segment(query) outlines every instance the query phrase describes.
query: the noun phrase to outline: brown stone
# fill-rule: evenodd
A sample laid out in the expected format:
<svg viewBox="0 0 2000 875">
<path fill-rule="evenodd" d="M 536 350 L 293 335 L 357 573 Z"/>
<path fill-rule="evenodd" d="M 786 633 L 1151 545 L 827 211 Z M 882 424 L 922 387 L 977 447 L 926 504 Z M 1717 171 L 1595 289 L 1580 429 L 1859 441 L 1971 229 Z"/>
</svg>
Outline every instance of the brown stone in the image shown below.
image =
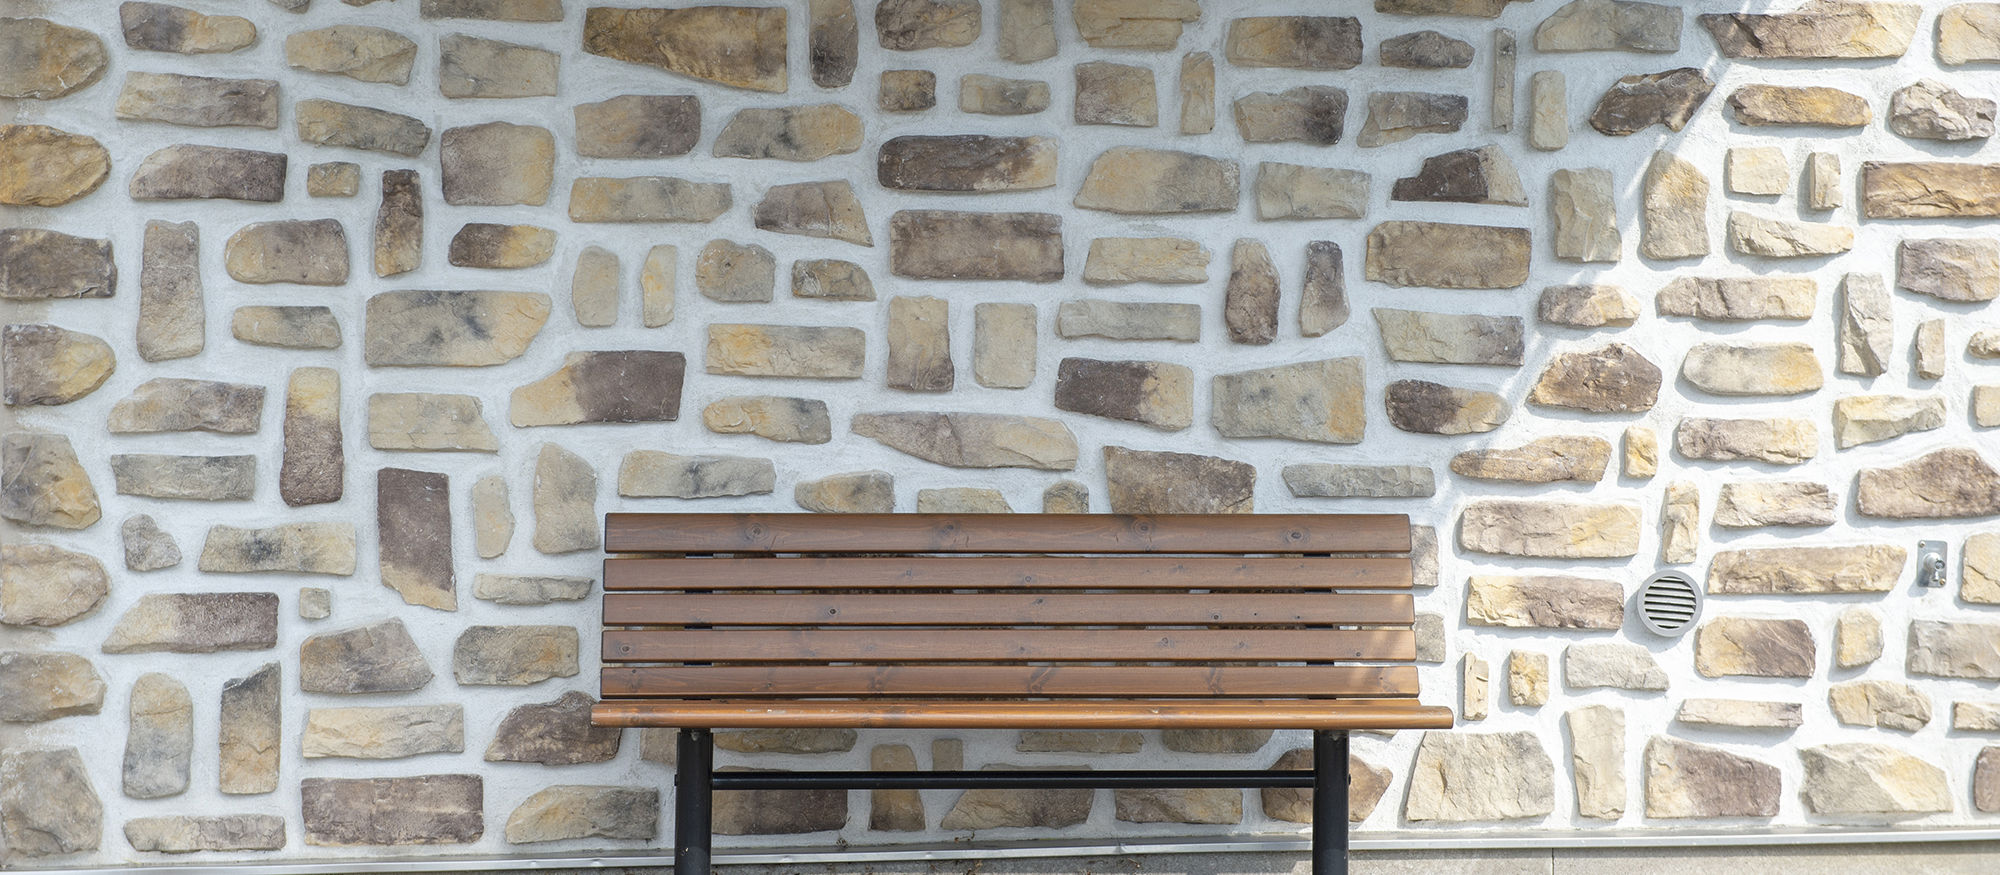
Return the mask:
<svg viewBox="0 0 2000 875">
<path fill-rule="evenodd" d="M 605 762 L 616 757 L 622 738 L 622 729 L 592 725 L 589 712 L 595 701 L 587 694 L 571 691 L 550 702 L 515 707 L 502 719 L 484 756 L 487 762 L 526 762 L 552 766 Z"/>
<path fill-rule="evenodd" d="M 881 111 L 903 113 L 924 111 L 936 107 L 936 73 L 926 70 L 885 70 L 880 74 L 876 107 Z"/>
<path fill-rule="evenodd" d="M 681 455 L 649 450 L 636 450 L 626 454 L 621 464 L 618 477 L 619 495 L 627 497 L 662 497 L 688 499 L 767 494 L 775 490 L 775 469 L 771 459 L 712 455 Z"/>
<path fill-rule="evenodd" d="M 421 268 L 423 241 L 423 209 L 418 172 L 410 170 L 390 170 L 382 174 L 382 195 L 373 230 L 373 269 L 378 277 L 394 276 Z"/>
<path fill-rule="evenodd" d="M 109 152 L 94 138 L 42 125 L 0 125 L 0 205 L 57 206 L 77 200 L 96 190 L 110 174 Z M 142 164 L 140 172 L 145 173 L 150 165 Z"/>
<path fill-rule="evenodd" d="M 1689 417 L 1682 419 L 1676 429 L 1676 450 L 1688 459 L 1716 461 L 1756 460 L 1777 464 L 1798 464 L 1816 456 L 1818 447 L 1817 430 L 1810 421 L 1791 419 L 1718 419 Z"/>
<path fill-rule="evenodd" d="M 1467 450 L 1454 456 L 1450 464 L 1451 470 L 1458 475 L 1480 479 L 1535 483 L 1569 481 L 1594 483 L 1600 481 L 1607 469 L 1612 450 L 1609 442 L 1593 436 L 1556 436 L 1533 440 L 1521 447 Z"/>
<path fill-rule="evenodd" d="M 352 162 L 323 162 L 309 165 L 306 182 L 307 194 L 311 197 L 353 197 L 359 193 L 361 173 L 359 165 Z"/>
<path fill-rule="evenodd" d="M 821 444 L 831 440 L 831 426 L 826 401 L 816 399 L 763 396 L 732 396 L 718 399 L 705 407 L 702 414 L 703 423 L 710 431 L 720 434 L 753 434 L 773 441 Z"/>
<path fill-rule="evenodd" d="M 892 215 L 890 228 L 891 266 L 895 275 L 915 279 L 996 279 L 1046 283 L 1058 281 L 1064 276 L 1060 216 L 1043 213 L 979 213 L 930 210 L 903 210 Z"/>
<path fill-rule="evenodd" d="M 970 45 L 981 33 L 981 9 L 978 0 L 886 0 L 876 6 L 875 25 L 880 45 L 887 49 L 909 51 L 933 48 L 946 48 Z"/>
<path fill-rule="evenodd" d="M 1693 164 L 1665 151 L 1655 152 L 1643 179 L 1643 201 L 1640 252 L 1647 257 L 1658 259 L 1691 258 L 1706 255 L 1710 249 L 1706 221 L 1709 181 Z"/>
<path fill-rule="evenodd" d="M 234 814 L 211 816 L 173 816 L 134 818 L 125 823 L 123 830 L 127 842 L 137 851 L 176 854 L 209 851 L 281 851 L 286 843 L 284 818 L 274 815 Z"/>
<path fill-rule="evenodd" d="M 224 245 L 225 266 L 230 277 L 238 282 L 262 284 L 277 283 L 329 286 L 345 284 L 349 275 L 349 258 L 345 230 L 336 219 L 312 220 L 287 220 L 252 223 L 233 233 Z"/>
<path fill-rule="evenodd" d="M 1076 123 L 1148 127 L 1156 126 L 1158 121 L 1157 90 L 1151 68 L 1100 61 L 1077 64 L 1074 69 L 1076 84 L 1073 118 Z"/>
<path fill-rule="evenodd" d="M 1560 354 L 1553 358 L 1531 391 L 1527 402 L 1534 405 L 1606 413 L 1640 412 L 1651 409 L 1656 403 L 1662 380 L 1661 370 L 1638 352 L 1622 344 L 1613 343 L 1597 350 Z"/>
<path fill-rule="evenodd" d="M 893 476 L 884 471 L 865 471 L 830 476 L 797 483 L 794 492 L 794 501 L 804 510 L 817 513 L 888 513 L 894 510 Z"/>
<path fill-rule="evenodd" d="M 1403 814 L 1411 822 L 1458 822 L 1540 818 L 1553 811 L 1553 763 L 1535 732 L 1485 733 L 1431 731 L 1423 734 L 1409 778 L 1410 786 Z"/>
<path fill-rule="evenodd" d="M 1695 657 L 1697 669 L 1703 676 L 1713 678 L 1730 676 L 1808 678 L 1814 675 L 1816 649 L 1812 633 L 1803 621 L 1794 619 L 1780 620 L 1737 617 L 1719 617 L 1703 623 L 1697 631 Z"/>
<path fill-rule="evenodd" d="M 648 422 L 676 420 L 678 416 L 685 363 L 682 353 L 635 350 L 611 352 L 571 352 L 556 373 L 514 390 L 510 402 L 510 420 L 516 427 L 603 422 Z"/>
<path fill-rule="evenodd" d="M 422 154 L 431 140 L 432 129 L 417 118 L 379 109 L 318 99 L 299 101 L 295 106 L 297 131 L 301 140 L 314 144 L 352 148 L 412 157 Z"/>
<path fill-rule="evenodd" d="M 531 625 L 527 626 L 471 626 L 458 636 L 453 653 L 453 671 L 459 685 L 525 686 L 558 677 L 574 677 L 578 670 L 578 632 L 573 626 Z"/>
<path fill-rule="evenodd" d="M 694 78 L 756 91 L 781 92 L 787 89 L 786 10 L 782 8 L 760 8 L 725 6 L 700 6 L 674 9 L 652 8 L 634 9 L 591 7 L 585 13 L 583 47 L 586 53 L 651 66 Z"/>
<path fill-rule="evenodd" d="M 438 73 L 439 88 L 444 97 L 458 99 L 515 98 L 553 96 L 557 93 L 560 55 L 542 48 L 452 33 L 439 39 L 440 59 Z"/>
<path fill-rule="evenodd" d="M 12 857 L 33 858 L 75 854 L 99 849 L 103 826 L 103 806 L 76 747 L 55 748 L 12 748 L 0 753 L 0 833 L 6 837 Z"/>
<path fill-rule="evenodd" d="M 1511 406 L 1498 394 L 1476 390 L 1463 389 L 1419 380 L 1399 380 L 1386 385 L 1384 393 L 1384 401 L 1391 424 L 1406 432 L 1449 435 L 1487 432 L 1499 427 L 1511 415 Z"/>
<path fill-rule="evenodd" d="M 1502 289 L 1518 287 L 1526 282 L 1530 263 L 1530 232 L 1524 228 L 1493 227 L 1412 221 L 1391 221 L 1378 224 L 1368 235 L 1365 262 L 1365 278 L 1400 287 L 1418 286 L 1455 289 Z"/>
<path fill-rule="evenodd" d="M 1525 577 L 1484 575 L 1469 578 L 1466 602 L 1467 622 L 1472 625 L 1523 628 L 1563 628 L 1617 630 L 1623 626 L 1625 593 L 1617 581 L 1565 577 Z"/>
<path fill-rule="evenodd" d="M 1055 394 L 1055 405 L 1058 409 L 1139 423 L 1162 431 L 1179 431 L 1192 424 L 1192 371 L 1184 366 L 1160 362 L 1134 361 L 1105 361 L 1083 358 L 1063 358 L 1059 365 Z"/>
<path fill-rule="evenodd" d="M 1348 98 L 1344 90 L 1330 86 L 1303 86 L 1280 92 L 1252 92 L 1233 102 L 1233 114 L 1239 133 L 1247 143 L 1298 142 L 1322 146 L 1337 144 L 1343 134 Z"/>
<path fill-rule="evenodd" d="M 451 520 L 448 478 L 445 474 L 384 467 L 377 472 L 378 567 L 382 584 L 397 591 L 405 603 L 450 611 L 458 609 L 451 549 Z"/>
<path fill-rule="evenodd" d="M 110 240 L 80 237 L 49 230 L 32 228 L 0 228 L 0 299 L 13 300 L 110 297 L 115 293 L 117 273 Z"/>
<path fill-rule="evenodd" d="M 1057 154 L 1055 139 L 1044 137 L 1005 137 L 967 134 L 942 136 L 914 135 L 896 137 L 882 144 L 878 155 L 877 180 L 884 188 L 917 191 L 985 192 L 1031 190 L 1051 187 L 1056 184 Z"/>
<path fill-rule="evenodd" d="M 464 708 L 460 705 L 433 705 L 335 708 L 310 708 L 300 738 L 301 753 L 306 758 L 397 759 L 431 753 L 459 753 L 464 751 Z"/>
<path fill-rule="evenodd" d="M 289 377 L 283 428 L 284 450 L 279 477 L 280 494 L 287 504 L 294 507 L 338 501 L 344 493 L 344 464 L 343 431 L 340 416 L 340 376 L 334 368 L 298 368 Z"/>
<path fill-rule="evenodd" d="M 322 306 L 247 306 L 237 308 L 232 315 L 231 332 L 236 339 L 256 345 L 296 349 L 336 349 L 342 345 L 341 329 L 330 308 Z"/>
<path fill-rule="evenodd" d="M 345 694 L 413 691 L 424 688 L 433 678 L 433 673 L 401 620 L 392 619 L 368 625 L 309 637 L 301 644 L 299 660 L 300 688 L 303 692 Z"/>
<path fill-rule="evenodd" d="M 1156 0 L 1137 4 L 1115 0 L 1081 0 L 1074 5 L 1072 18 L 1080 36 L 1093 48 L 1168 50 L 1175 48 L 1182 33 L 1183 23 L 1197 21 L 1202 11 L 1195 0 Z M 1001 52 L 1002 57 L 1021 62 L 1036 60 L 1055 54 L 1053 33 L 1047 36 L 1047 54 L 1032 52 Z M 1003 2 L 1003 43 L 1006 39 L 1006 14 L 1009 4 Z"/>
<path fill-rule="evenodd" d="M 273 661 L 249 676 L 224 681 L 221 695 L 219 737 L 220 761 L 220 793 L 236 795 L 254 795 L 274 792 L 277 788 L 281 747 L 281 666 Z"/>
<path fill-rule="evenodd" d="M 484 830 L 483 804 L 484 788 L 480 775 L 433 774 L 409 777 L 353 779 L 307 778 L 301 782 L 301 810 L 306 844 L 318 846 L 413 845 L 466 844 L 478 841 Z"/>
<path fill-rule="evenodd" d="M 654 840 L 659 833 L 660 790 L 648 787 L 556 785 L 536 792 L 511 813 L 504 828 L 508 844 L 525 844 L 585 838 L 632 839 Z"/>
<path fill-rule="evenodd" d="M 1384 92 L 1370 92 L 1368 103 L 1368 115 L 1355 143 L 1362 148 L 1378 147 L 1404 141 L 1422 133 L 1449 133 L 1458 131 L 1467 119 L 1468 99 L 1462 95 L 1404 91 Z"/>
<path fill-rule="evenodd" d="M 498 122 L 446 129 L 440 139 L 440 158 L 444 200 L 451 205 L 488 206 L 523 204 L 538 206 L 545 204 L 552 184 L 555 152 L 553 137 L 546 128 Z M 573 189 L 571 212 L 576 219 L 576 195 Z"/>
<path fill-rule="evenodd" d="M 1654 736 L 1645 748 L 1646 817 L 1665 819 L 1733 817 L 1772 817 L 1778 814 L 1781 791 L 1780 771 L 1774 766 L 1713 747 L 1694 744 L 1665 736 Z"/>
<path fill-rule="evenodd" d="M 1656 296 L 1656 307 L 1662 315 L 1685 316 L 1716 321 L 1745 321 L 1765 319 L 1803 320 L 1811 318 L 1818 292 L 1817 282 L 1808 277 L 1734 277 L 1730 278 L 1680 277 L 1668 283 Z"/>
<path fill-rule="evenodd" d="M 551 302 L 547 295 L 537 293 L 473 291 L 405 291 L 383 293 L 370 297 L 366 305 L 365 358 L 369 366 L 484 366 L 504 363 L 522 355 L 548 318 Z"/>
<path fill-rule="evenodd" d="M 1240 183 L 1236 162 L 1185 152 L 1114 146 L 1095 158 L 1073 203 L 1079 208 L 1138 215 L 1235 211 L 1238 204 Z"/>
<path fill-rule="evenodd" d="M 1046 81 L 1002 78 L 983 74 L 966 74 L 960 78 L 959 105 L 962 112 L 1005 116 L 1035 114 L 1048 109 L 1051 97 L 1049 85 Z"/>
<path fill-rule="evenodd" d="M 148 155 L 133 174 L 128 187 L 129 196 L 137 200 L 228 199 L 254 202 L 279 202 L 282 198 L 289 159 L 279 153 L 186 144 L 165 147 Z M 4 133 L 0 133 L 0 143 L 4 143 Z"/>
<path fill-rule="evenodd" d="M 1077 444 L 1068 427 L 1055 420 L 1004 414 L 911 412 L 907 413 L 861 413 L 855 415 L 851 427 L 856 434 L 876 440 L 892 448 L 937 464 L 961 468 L 994 468 L 1015 467 L 1048 470 L 1073 470 L 1077 457 Z"/>
<path fill-rule="evenodd" d="M 1218 375 L 1212 381 L 1211 421 L 1220 434 L 1230 437 L 1273 437 L 1333 444 L 1361 443 L 1364 432 L 1363 396 L 1366 383 L 1362 361 L 1357 357 L 1345 357 Z"/>
<path fill-rule="evenodd" d="M 1958 162 L 1870 162 L 1863 162 L 1861 176 L 1861 215 L 1865 218 L 1935 218 L 2000 216 L 2000 164 L 1978 164 Z"/>
<path fill-rule="evenodd" d="M 1627 136 L 1657 124 L 1679 132 L 1709 95 L 1715 82 L 1696 68 L 1684 67 L 1658 73 L 1628 75 L 1618 80 L 1600 99 L 1589 117 L 1589 124 L 1600 133 L 1612 136 Z"/>
<path fill-rule="evenodd" d="M 1893 93 L 1890 106 L 1889 129 L 1900 136 L 1941 141 L 1959 141 L 1989 138 L 1995 133 L 1994 117 L 1996 106 L 1993 100 L 1968 97 L 1935 80 L 1922 79 Z"/>
<path fill-rule="evenodd" d="M 1275 67 L 1312 70 L 1347 70 L 1360 64 L 1363 50 L 1360 22 L 1356 18 L 1315 16 L 1232 18 L 1226 39 L 1224 53 L 1231 64 L 1244 67 Z"/>
<path fill-rule="evenodd" d="M 364 25 L 337 25 L 313 30 L 295 32 L 286 37 L 284 46 L 287 65 L 315 72 L 347 76 L 359 81 L 407 85 L 417 52 L 416 42 L 392 30 Z"/>
<path fill-rule="evenodd" d="M 758 229 L 803 236 L 836 239 L 864 246 L 873 246 L 873 241 L 861 203 L 847 180 L 827 181 L 779 185 L 770 187 L 755 209 L 754 222 Z"/>
<path fill-rule="evenodd" d="M 1907 675 L 1988 680 L 2000 678 L 2000 627 L 1992 624 L 1913 619 L 1908 632 L 1905 670 Z"/>
<path fill-rule="evenodd" d="M 1462 69 L 1470 66 L 1475 54 L 1472 44 L 1433 30 L 1425 30 L 1400 35 L 1383 41 L 1378 48 L 1378 62 L 1385 67 L 1426 70 L 1443 69 Z"/>
<path fill-rule="evenodd" d="M 943 830 L 979 830 L 1011 827 L 1060 828 L 1079 824 L 1087 821 L 1093 802 L 1094 793 L 1087 789 L 973 789 L 962 793 L 938 825 Z M 986 766 L 987 770 L 1014 770 L 1028 767 L 995 764 Z"/>
<path fill-rule="evenodd" d="M 59 24 L 44 18 L 0 18 L 0 98 L 49 100 L 75 93 L 98 81 L 107 66 L 107 54 L 102 40 L 91 31 Z"/>
<path fill-rule="evenodd" d="M 1364 172 L 1261 161 L 1255 185 L 1256 208 L 1259 220 L 1362 218 L 1366 215 L 1370 177 Z"/>
<path fill-rule="evenodd" d="M 1862 469 L 1857 479 L 1856 506 L 1861 516 L 1898 519 L 1941 519 L 1992 516 L 2000 513 L 2000 474 L 1973 449 L 1960 447 L 1939 450 L 1896 467 Z"/>
<path fill-rule="evenodd" d="M 1834 60 L 1902 57 L 1916 31 L 1922 8 L 1914 4 L 1841 0 L 1809 0 L 1788 12 L 1763 14 L 1746 12 L 1697 15 L 1699 24 L 1710 32 L 1723 56 L 1731 58 L 1778 58 Z"/>
<path fill-rule="evenodd" d="M 1527 198 L 1512 162 L 1498 146 L 1491 145 L 1473 149 L 1464 149 L 1425 158 L 1416 175 L 1398 179 L 1391 188 L 1391 201 L 1474 203 L 1496 205 L 1527 206 Z M 1551 185 L 1564 176 L 1554 176 Z M 1557 171 L 1558 174 L 1568 174 L 1572 171 Z"/>
<path fill-rule="evenodd" d="M 1459 520 L 1459 542 L 1462 549 L 1478 553 L 1548 558 L 1616 558 L 1637 555 L 1641 514 L 1636 505 L 1500 499 L 1484 499 L 1467 504 Z"/>
<path fill-rule="evenodd" d="M 38 723 L 69 716 L 99 714 L 103 704 L 105 684 L 94 665 L 86 658 L 69 652 L 0 651 L 0 723 Z"/>
<path fill-rule="evenodd" d="M 1204 455 L 1136 450 L 1118 446 L 1104 447 L 1105 473 L 1111 512 L 1142 514 L 1169 513 L 1254 513 L 1255 467 L 1245 463 Z"/>
<path fill-rule="evenodd" d="M 1730 95 L 1728 104 L 1737 123 L 1751 127 L 1774 126 L 1807 126 L 1841 128 L 1867 126 L 1873 117 L 1866 101 L 1858 95 L 1832 88 L 1819 86 L 1746 85 Z"/>
<path fill-rule="evenodd" d="M 0 335 L 0 362 L 4 362 L 4 402 L 10 406 L 66 404 L 95 392 L 115 369 L 115 357 L 109 344 L 96 337 L 46 324 L 9 324 Z"/>
<path fill-rule="evenodd" d="M 955 383 L 955 369 L 951 358 L 949 338 L 948 303 L 941 298 L 896 296 L 890 299 L 886 336 L 889 348 L 885 370 L 886 383 L 891 387 L 913 391 L 949 391 Z"/>
<path fill-rule="evenodd" d="M 1362 823 L 1372 814 L 1386 792 L 1392 777 L 1390 769 L 1376 767 L 1350 754 L 1348 764 L 1349 777 L 1347 811 L 1349 823 Z M 1302 823 L 1312 823 L 1314 794 L 1311 789 L 1267 788 L 1260 791 L 1260 802 L 1266 816 L 1274 819 Z M 1271 768 L 1280 770 L 1309 769 L 1314 766 L 1311 748 L 1295 748 L 1280 755 Z"/>
</svg>

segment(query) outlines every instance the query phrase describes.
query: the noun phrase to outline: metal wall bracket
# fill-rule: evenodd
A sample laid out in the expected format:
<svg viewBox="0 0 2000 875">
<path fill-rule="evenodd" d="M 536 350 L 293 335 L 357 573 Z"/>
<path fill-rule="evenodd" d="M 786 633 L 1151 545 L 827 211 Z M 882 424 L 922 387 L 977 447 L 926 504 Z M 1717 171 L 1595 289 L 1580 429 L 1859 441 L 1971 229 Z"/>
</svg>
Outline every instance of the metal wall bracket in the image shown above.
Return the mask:
<svg viewBox="0 0 2000 875">
<path fill-rule="evenodd" d="M 1946 562 L 1947 550 L 1946 542 L 1939 540 L 1924 540 L 1919 542 L 1917 569 L 1918 582 L 1925 587 L 1941 588 L 1946 586 L 1948 574 Z"/>
</svg>

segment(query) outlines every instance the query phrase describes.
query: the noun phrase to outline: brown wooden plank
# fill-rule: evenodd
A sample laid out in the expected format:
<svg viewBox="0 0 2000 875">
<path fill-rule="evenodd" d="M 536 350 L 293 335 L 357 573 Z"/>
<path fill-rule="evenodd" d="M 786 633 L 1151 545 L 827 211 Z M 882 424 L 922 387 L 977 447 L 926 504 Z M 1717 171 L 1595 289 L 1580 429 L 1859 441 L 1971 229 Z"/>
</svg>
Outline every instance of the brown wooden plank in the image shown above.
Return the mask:
<svg viewBox="0 0 2000 875">
<path fill-rule="evenodd" d="M 628 727 L 658 726 L 696 728 L 846 727 L 865 728 L 1049 728 L 1106 729 L 1169 728 L 1362 729 L 1390 730 L 1451 728 L 1455 719 L 1448 708 L 1391 700 L 1252 700 L 1145 700 L 1066 702 L 1020 701 L 1004 702 L 934 702 L 903 700 L 819 701 L 782 702 L 635 700 L 601 702 L 592 709 L 592 721 L 598 725 Z"/>
<path fill-rule="evenodd" d="M 601 689 L 604 698 L 749 697 L 920 696 L 1145 697 L 1215 696 L 1220 697 L 1414 697 L 1418 689 L 1417 669 L 1411 665 L 1251 666 L 1064 665 L 1060 666 L 933 665 L 740 666 L 613 666 L 602 670 Z"/>
<path fill-rule="evenodd" d="M 1412 562 L 1402 557 L 1152 557 L 935 556 L 905 557 L 610 558 L 604 562 L 604 586 L 607 591 L 674 588 L 696 590 L 770 589 L 1008 589 L 1126 588 L 1211 589 L 1410 588 L 1412 581 Z"/>
<path fill-rule="evenodd" d="M 1017 625 L 1166 626 L 1210 625 L 1253 626 L 1312 624 L 1373 625 L 1413 623 L 1413 598 L 1406 593 L 1155 593 L 1147 592 L 1071 593 L 958 592 L 918 594 L 733 592 L 729 593 L 611 593 L 604 596 L 604 625 L 815 626 L 1013 626 Z"/>
<path fill-rule="evenodd" d="M 649 514 L 615 513 L 606 515 L 607 552 L 950 553 L 962 552 L 1075 553 L 1295 553 L 1406 552 L 1412 548 L 1408 517 L 1400 514 L 1132 515 L 1092 514 Z"/>
<path fill-rule="evenodd" d="M 1345 630 L 1065 629 L 914 629 L 887 634 L 873 630 L 607 630 L 603 636 L 603 659 L 607 662 L 872 662 L 895 663 L 1086 661 L 1143 661 L 1174 662 L 1248 661 L 1413 660 L 1415 655 L 1413 631 L 1406 629 Z"/>
</svg>

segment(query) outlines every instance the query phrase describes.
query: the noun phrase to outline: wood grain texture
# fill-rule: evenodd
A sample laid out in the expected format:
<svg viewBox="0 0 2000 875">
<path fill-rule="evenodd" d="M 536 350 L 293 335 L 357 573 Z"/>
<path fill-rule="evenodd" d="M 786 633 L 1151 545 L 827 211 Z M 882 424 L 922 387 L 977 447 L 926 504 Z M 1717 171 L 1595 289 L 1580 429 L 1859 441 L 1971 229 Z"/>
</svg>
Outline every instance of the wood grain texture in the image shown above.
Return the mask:
<svg viewBox="0 0 2000 875">
<path fill-rule="evenodd" d="M 1132 589 L 1408 589 L 1412 583 L 1412 561 L 1401 557 L 1162 557 L 1137 555 L 1108 557 L 978 556 L 682 558 L 617 557 L 604 562 L 604 588 L 608 591 L 656 589 L 715 590 L 764 589 Z"/>
<path fill-rule="evenodd" d="M 862 728 L 1056 728 L 1081 729 L 1204 728 L 1311 729 L 1449 729 L 1454 723 L 1450 709 L 1391 700 L 1346 700 L 1335 702 L 1300 700 L 1176 700 L 936 702 L 886 699 L 851 702 L 793 701 L 780 702 L 635 700 L 603 702 L 593 707 L 592 722 L 607 726 L 662 726 L 692 728 L 757 728 L 838 726 Z"/>
<path fill-rule="evenodd" d="M 985 665 L 916 665 L 738 666 L 611 666 L 602 670 L 602 698 L 903 696 L 1146 697 L 1414 697 L 1418 688 L 1417 669 L 1412 665 L 1262 666 L 1059 665 L 1023 666 Z"/>
<path fill-rule="evenodd" d="M 939 553 L 1290 553 L 1407 552 L 1412 548 L 1408 516 L 1392 514 L 1346 515 L 1281 514 L 1254 515 L 968 514 L 649 514 L 615 513 L 606 515 L 606 552 Z"/>
<path fill-rule="evenodd" d="M 982 629 L 919 629 L 886 633 L 875 630 L 607 630 L 603 636 L 602 651 L 605 662 L 854 662 L 903 663 L 1090 661 L 1225 662 L 1263 661 L 1414 660 L 1414 633 L 1408 629 L 1353 630 L 1043 629 L 1027 635 L 1018 629 Z"/>
<path fill-rule="evenodd" d="M 979 592 L 887 593 L 613 593 L 605 595 L 603 621 L 606 626 L 652 625 L 767 626 L 1203 626 L 1354 625 L 1411 624 L 1414 619 L 1413 598 L 1407 594 L 1371 593 L 999 593 Z"/>
</svg>

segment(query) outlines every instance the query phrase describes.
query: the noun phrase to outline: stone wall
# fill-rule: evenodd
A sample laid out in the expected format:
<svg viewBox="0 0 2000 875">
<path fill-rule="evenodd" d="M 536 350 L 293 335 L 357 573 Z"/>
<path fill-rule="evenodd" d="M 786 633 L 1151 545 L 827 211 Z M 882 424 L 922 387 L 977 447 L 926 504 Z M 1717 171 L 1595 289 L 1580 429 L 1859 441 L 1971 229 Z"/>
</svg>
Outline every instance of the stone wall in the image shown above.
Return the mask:
<svg viewBox="0 0 2000 875">
<path fill-rule="evenodd" d="M 1999 165 L 1990 163 L 2000 4 L 1440 0 L 911 0 L 817 0 L 728 7 L 600 9 L 582 0 L 186 0 L 180 5 L 0 2 L 0 297 L 5 299 L 4 571 L 0 604 L 0 847 L 16 866 L 333 858 L 383 853 L 551 855 L 664 847 L 670 737 L 589 729 L 600 516 L 608 510 L 1406 512 L 1425 524 L 1418 591 L 1425 698 L 1461 710 L 1458 731 L 1358 737 L 1354 815 L 1366 832 L 1987 825 L 2000 813 L 2000 360 Z M 987 792 L 728 796 L 717 824 L 739 846 L 1296 831 L 1310 809 L 1295 792 Z M 917 769 L 1027 764 L 1297 766 L 1299 734 L 788 732 L 720 735 L 726 765 Z M 1705 615 L 1683 637 L 1653 637 L 1633 614 L 1638 583 L 1659 567 L 1681 568 L 1707 589 Z M 1949 545 L 1945 588 L 1918 584 L 1917 540 Z"/>
</svg>

